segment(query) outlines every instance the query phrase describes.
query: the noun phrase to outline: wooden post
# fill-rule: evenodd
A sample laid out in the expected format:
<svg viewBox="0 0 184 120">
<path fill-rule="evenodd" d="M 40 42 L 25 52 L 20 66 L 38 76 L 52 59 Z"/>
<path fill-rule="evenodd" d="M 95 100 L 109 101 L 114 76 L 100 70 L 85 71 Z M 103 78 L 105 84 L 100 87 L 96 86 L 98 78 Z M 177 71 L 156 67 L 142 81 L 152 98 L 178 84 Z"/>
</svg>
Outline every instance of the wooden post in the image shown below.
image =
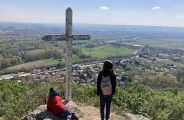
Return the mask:
<svg viewBox="0 0 184 120">
<path fill-rule="evenodd" d="M 65 81 L 66 79 L 65 84 L 66 82 L 65 97 L 66 99 L 71 100 L 72 93 L 71 89 L 72 79 L 71 75 L 72 77 L 72 9 L 70 8 L 69 7 L 66 11 L 66 47 L 67 45 L 66 50 L 66 56 L 65 60 L 66 64 L 66 77 Z"/>
</svg>

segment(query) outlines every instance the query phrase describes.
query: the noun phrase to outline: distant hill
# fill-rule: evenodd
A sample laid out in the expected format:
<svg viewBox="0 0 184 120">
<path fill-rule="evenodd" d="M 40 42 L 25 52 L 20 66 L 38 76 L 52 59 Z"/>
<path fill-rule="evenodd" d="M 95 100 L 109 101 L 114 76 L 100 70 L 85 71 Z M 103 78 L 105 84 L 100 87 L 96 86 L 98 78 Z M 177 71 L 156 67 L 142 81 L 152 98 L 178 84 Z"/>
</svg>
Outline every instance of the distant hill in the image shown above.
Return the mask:
<svg viewBox="0 0 184 120">
<path fill-rule="evenodd" d="M 73 25 L 74 29 L 74 33 L 81 33 L 85 34 L 85 33 L 93 35 L 101 35 L 101 36 L 105 35 L 110 36 L 110 35 L 117 36 L 121 36 L 125 38 L 128 37 L 128 38 L 133 37 L 171 37 L 184 38 L 184 28 L 182 27 L 171 27 L 151 26 L 146 26 L 126 25 L 105 25 L 87 24 L 75 24 Z M 0 22 L 0 34 L 9 34 L 28 35 L 34 35 L 53 34 L 64 34 L 65 30 L 65 25 L 63 24 L 48 24 L 24 23 L 16 23 L 4 22 Z"/>
</svg>

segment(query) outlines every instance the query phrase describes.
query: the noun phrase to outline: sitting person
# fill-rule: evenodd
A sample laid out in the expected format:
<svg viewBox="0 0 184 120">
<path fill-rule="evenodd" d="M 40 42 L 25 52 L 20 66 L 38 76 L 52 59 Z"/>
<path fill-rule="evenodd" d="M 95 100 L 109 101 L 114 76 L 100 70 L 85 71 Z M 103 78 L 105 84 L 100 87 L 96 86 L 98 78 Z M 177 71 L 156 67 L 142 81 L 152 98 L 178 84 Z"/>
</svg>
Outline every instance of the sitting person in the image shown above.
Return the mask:
<svg viewBox="0 0 184 120">
<path fill-rule="evenodd" d="M 65 107 L 65 106 L 62 102 L 62 100 L 58 93 L 52 88 L 50 88 L 48 101 L 47 102 L 47 110 L 52 111 L 54 115 L 59 116 L 57 117 L 62 118 L 68 120 L 78 120 L 77 116 Z"/>
</svg>

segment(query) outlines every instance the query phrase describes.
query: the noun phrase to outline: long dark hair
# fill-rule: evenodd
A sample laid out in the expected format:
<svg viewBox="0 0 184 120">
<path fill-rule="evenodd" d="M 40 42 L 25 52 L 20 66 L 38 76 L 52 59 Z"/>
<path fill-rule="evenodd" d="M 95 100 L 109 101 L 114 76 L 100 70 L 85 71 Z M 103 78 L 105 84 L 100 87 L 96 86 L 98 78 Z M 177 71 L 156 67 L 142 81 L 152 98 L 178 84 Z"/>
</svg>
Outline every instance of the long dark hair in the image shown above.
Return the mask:
<svg viewBox="0 0 184 120">
<path fill-rule="evenodd" d="M 113 72 L 113 65 L 111 61 L 107 60 L 108 61 L 104 61 L 103 68 L 103 70 L 109 70 Z"/>
</svg>

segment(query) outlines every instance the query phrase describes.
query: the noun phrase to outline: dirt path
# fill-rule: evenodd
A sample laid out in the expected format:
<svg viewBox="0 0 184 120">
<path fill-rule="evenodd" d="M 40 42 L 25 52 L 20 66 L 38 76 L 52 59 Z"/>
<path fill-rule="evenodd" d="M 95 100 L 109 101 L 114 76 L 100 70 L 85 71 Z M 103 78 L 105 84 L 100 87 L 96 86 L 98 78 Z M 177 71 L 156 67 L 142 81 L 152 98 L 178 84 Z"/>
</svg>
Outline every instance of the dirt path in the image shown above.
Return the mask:
<svg viewBox="0 0 184 120">
<path fill-rule="evenodd" d="M 99 109 L 95 107 L 91 106 L 80 106 L 80 109 L 83 114 L 84 112 L 84 115 L 79 119 L 82 120 L 100 120 L 100 116 Z M 111 114 L 111 119 L 109 120 L 128 120 L 124 118 L 115 114 L 113 111 Z"/>
</svg>

